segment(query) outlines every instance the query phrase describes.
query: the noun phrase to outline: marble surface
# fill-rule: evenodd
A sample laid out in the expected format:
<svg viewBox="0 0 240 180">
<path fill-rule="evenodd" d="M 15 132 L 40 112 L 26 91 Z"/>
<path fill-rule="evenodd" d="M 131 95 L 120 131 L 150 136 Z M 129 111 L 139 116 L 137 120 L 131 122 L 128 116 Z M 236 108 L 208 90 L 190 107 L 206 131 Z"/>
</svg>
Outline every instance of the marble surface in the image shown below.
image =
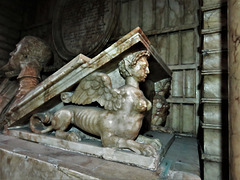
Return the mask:
<svg viewBox="0 0 240 180">
<path fill-rule="evenodd" d="M 68 180 L 77 179 L 100 179 L 109 180 L 113 179 L 120 180 L 130 180 L 134 179 L 138 180 L 145 179 L 154 180 L 158 178 L 159 172 L 152 171 L 119 163 L 108 161 L 98 158 L 81 154 L 82 153 L 68 151 L 61 149 L 34 143 L 17 138 L 0 134 L 0 179 L 10 179 L 14 180 L 25 179 L 70 179 Z"/>
<path fill-rule="evenodd" d="M 192 179 L 200 180 L 199 173 L 200 173 L 197 149 L 197 142 L 196 138 L 186 137 L 176 137 L 173 143 L 159 167 L 156 171 L 147 170 L 142 168 L 127 165 L 120 163 L 109 161 L 80 153 L 35 143 L 33 142 L 27 141 L 14 137 L 0 134 L 0 165 L 0 175 L 1 179 L 10 179 L 14 180 L 25 179 L 90 179 L 100 179 L 109 180 L 113 179 L 120 180 L 141 180 L 146 179 L 150 180 L 165 179 L 171 180 Z"/>
<path fill-rule="evenodd" d="M 230 124 L 229 128 L 230 146 L 230 160 L 229 158 L 230 166 L 230 173 L 232 179 L 239 179 L 240 177 L 239 173 L 240 167 L 240 150 L 239 152 L 240 146 L 240 110 L 239 112 L 240 106 L 240 37 L 240 28 L 239 24 L 240 24 L 239 20 L 240 16 L 240 0 L 229 0 L 228 3 L 229 13 L 228 17 L 229 41 L 228 46 L 229 44 L 229 102 L 229 120 Z"/>
<path fill-rule="evenodd" d="M 74 142 L 61 139 L 57 138 L 53 136 L 41 135 L 32 133 L 27 130 L 20 129 L 18 130 L 9 130 L 5 132 L 6 134 L 26 140 L 43 144 L 49 145 L 55 147 L 66 149 L 72 151 L 78 152 L 97 157 L 112 161 L 119 162 L 126 164 L 129 164 L 143 168 L 153 170 L 157 170 L 159 164 L 170 146 L 174 140 L 174 135 L 172 134 L 162 133 L 158 132 L 150 131 L 146 133 L 147 137 L 156 138 L 160 140 L 162 144 L 162 148 L 158 151 L 158 155 L 155 157 L 140 155 L 132 152 L 128 150 L 118 150 L 115 148 L 102 147 L 101 142 L 96 140 L 83 140 L 79 142 Z"/>
</svg>

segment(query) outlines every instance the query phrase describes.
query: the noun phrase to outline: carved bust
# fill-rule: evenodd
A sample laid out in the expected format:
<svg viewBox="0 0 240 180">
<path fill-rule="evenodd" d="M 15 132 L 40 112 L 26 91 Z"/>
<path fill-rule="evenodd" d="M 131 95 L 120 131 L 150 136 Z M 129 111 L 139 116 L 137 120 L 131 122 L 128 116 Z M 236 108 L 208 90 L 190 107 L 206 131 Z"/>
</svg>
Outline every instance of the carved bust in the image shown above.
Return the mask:
<svg viewBox="0 0 240 180">
<path fill-rule="evenodd" d="M 26 36 L 16 45 L 16 49 L 10 53 L 11 58 L 10 58 L 8 63 L 3 67 L 2 66 L 1 71 L 4 71 L 7 76 L 10 77 L 17 76 L 20 82 L 19 89 L 17 96 L 17 98 L 20 98 L 27 93 L 37 85 L 39 81 L 40 77 L 40 72 L 44 66 L 48 63 L 52 56 L 52 53 L 50 47 L 42 40 L 36 37 L 30 36 Z"/>
<path fill-rule="evenodd" d="M 30 36 L 26 36 L 16 45 L 16 49 L 10 53 L 10 58 L 7 64 L 0 68 L 1 75 L 3 75 L 7 81 L 11 78 L 11 83 L 2 84 L 2 89 L 6 89 L 6 92 L 12 91 L 14 93 L 0 94 L 0 114 L 4 108 L 8 110 L 2 113 L 0 119 L 4 119 L 0 124 L 0 128 L 4 126 L 9 120 L 8 118 L 11 114 L 14 107 L 21 101 L 22 97 L 28 93 L 28 92 L 36 87 L 40 80 L 40 73 L 43 67 L 48 63 L 52 56 L 51 48 L 42 40 L 36 37 Z M 20 82 L 16 82 L 14 78 L 16 78 Z"/>
</svg>

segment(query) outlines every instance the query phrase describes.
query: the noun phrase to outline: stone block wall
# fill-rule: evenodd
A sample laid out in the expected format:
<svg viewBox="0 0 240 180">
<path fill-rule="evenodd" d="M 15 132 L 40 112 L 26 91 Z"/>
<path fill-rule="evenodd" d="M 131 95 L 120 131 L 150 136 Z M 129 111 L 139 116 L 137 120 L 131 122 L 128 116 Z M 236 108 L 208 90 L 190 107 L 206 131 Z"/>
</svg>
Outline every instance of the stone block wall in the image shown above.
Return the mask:
<svg viewBox="0 0 240 180">
<path fill-rule="evenodd" d="M 201 88 L 201 108 L 202 106 L 201 128 L 202 136 L 199 137 L 202 139 L 202 147 L 203 151 L 202 155 L 203 165 L 203 176 L 205 180 L 216 179 L 228 179 L 228 101 L 227 103 L 228 95 L 228 66 L 227 25 L 227 1 L 219 0 L 203 0 L 201 6 L 202 23 L 201 26 L 202 52 L 201 63 L 202 61 L 201 76 L 202 81 Z"/>
</svg>

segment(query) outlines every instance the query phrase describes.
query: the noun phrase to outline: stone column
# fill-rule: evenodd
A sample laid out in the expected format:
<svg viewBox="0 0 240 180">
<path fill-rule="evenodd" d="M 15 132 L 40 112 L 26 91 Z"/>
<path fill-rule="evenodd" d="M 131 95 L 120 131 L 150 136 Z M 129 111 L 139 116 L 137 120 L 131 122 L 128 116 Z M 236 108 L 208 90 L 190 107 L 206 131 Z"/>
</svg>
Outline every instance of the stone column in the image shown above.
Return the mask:
<svg viewBox="0 0 240 180">
<path fill-rule="evenodd" d="M 236 180 L 240 179 L 240 122 L 240 0 L 229 0 L 228 3 L 229 12 L 228 17 L 228 26 L 229 34 L 228 38 L 229 38 L 228 44 L 229 52 L 229 137 L 230 149 L 229 147 L 230 154 L 229 158 L 230 164 L 230 179 Z"/>
</svg>

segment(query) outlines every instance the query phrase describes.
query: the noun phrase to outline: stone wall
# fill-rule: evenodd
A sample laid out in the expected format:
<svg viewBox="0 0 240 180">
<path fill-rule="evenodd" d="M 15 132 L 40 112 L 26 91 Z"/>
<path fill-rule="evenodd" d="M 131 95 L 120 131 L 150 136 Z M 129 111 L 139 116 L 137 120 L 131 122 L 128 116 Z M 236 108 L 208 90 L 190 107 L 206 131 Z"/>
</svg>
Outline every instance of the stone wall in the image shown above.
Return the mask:
<svg viewBox="0 0 240 180">
<path fill-rule="evenodd" d="M 228 57 L 227 34 L 227 2 L 220 0 L 204 0 L 201 9 L 203 22 L 202 23 L 202 28 L 201 32 L 202 36 L 202 66 L 201 75 L 202 79 L 201 90 L 202 88 L 201 99 L 202 115 L 201 119 L 202 135 L 200 138 L 203 138 L 202 147 L 203 145 L 203 152 L 202 156 L 204 167 L 204 179 L 228 179 L 228 109 L 228 105 L 227 101 L 228 97 Z"/>
</svg>

